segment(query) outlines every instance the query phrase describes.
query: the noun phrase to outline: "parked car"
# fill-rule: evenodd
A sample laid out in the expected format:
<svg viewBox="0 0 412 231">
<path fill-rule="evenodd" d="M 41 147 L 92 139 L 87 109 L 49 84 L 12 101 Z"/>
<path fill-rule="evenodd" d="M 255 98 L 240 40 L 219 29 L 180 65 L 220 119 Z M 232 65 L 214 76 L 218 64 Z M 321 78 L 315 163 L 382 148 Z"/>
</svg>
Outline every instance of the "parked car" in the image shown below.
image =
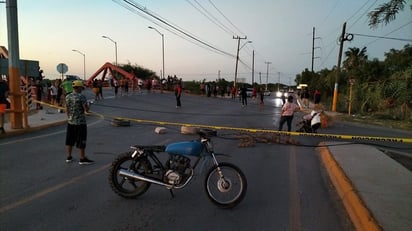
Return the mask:
<svg viewBox="0 0 412 231">
<path fill-rule="evenodd" d="M 66 79 L 70 81 L 78 80 L 82 80 L 81 79 L 79 76 L 73 75 L 66 75 Z"/>
<path fill-rule="evenodd" d="M 270 96 L 271 94 L 271 92 L 267 90 L 266 91 L 265 90 L 263 94 L 265 95 L 263 96 Z"/>
</svg>

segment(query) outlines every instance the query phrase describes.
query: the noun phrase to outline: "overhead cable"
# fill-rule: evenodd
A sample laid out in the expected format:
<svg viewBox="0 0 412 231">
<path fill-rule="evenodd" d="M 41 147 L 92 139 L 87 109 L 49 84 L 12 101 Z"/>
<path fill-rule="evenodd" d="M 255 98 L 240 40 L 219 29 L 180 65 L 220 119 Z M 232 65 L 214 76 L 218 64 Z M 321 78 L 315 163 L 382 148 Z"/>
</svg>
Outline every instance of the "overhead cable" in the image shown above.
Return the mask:
<svg viewBox="0 0 412 231">
<path fill-rule="evenodd" d="M 197 1 L 195 0 L 193 1 L 202 9 L 200 9 L 189 0 L 186 0 L 188 3 L 200 13 L 207 18 L 207 19 L 220 28 L 228 34 L 231 35 L 236 34 L 221 22 L 212 14 L 202 5 Z"/>
<path fill-rule="evenodd" d="M 239 32 L 241 33 L 239 34 L 245 35 L 245 33 L 244 33 L 235 25 L 233 25 L 235 24 L 230 21 L 232 20 L 228 20 L 230 19 L 226 17 L 216 6 L 211 0 L 209 0 L 209 3 L 223 16 L 235 29 Z"/>
<path fill-rule="evenodd" d="M 140 5 L 132 0 L 123 0 L 125 3 L 151 17 L 170 28 L 189 38 L 214 51 L 231 57 L 236 58 L 236 56 L 228 52 L 222 50 L 206 42 L 205 42 L 191 34 L 178 27 L 174 25 L 173 25 L 160 17 L 149 11 L 147 8 Z M 124 6 L 124 4 L 121 5 Z"/>
</svg>

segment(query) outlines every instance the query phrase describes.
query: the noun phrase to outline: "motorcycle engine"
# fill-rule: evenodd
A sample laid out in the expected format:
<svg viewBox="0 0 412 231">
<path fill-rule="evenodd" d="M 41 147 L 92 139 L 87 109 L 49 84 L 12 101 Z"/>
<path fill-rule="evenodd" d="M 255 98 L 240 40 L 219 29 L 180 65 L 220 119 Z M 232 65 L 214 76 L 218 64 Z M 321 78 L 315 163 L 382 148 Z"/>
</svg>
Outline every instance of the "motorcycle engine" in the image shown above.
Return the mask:
<svg viewBox="0 0 412 231">
<path fill-rule="evenodd" d="M 183 178 L 185 180 L 190 173 L 186 171 L 191 169 L 190 163 L 190 159 L 184 156 L 180 155 L 170 155 L 169 159 L 167 160 L 166 165 L 167 170 L 164 176 L 164 181 L 169 183 L 170 184 L 177 185 L 181 183 Z"/>
</svg>

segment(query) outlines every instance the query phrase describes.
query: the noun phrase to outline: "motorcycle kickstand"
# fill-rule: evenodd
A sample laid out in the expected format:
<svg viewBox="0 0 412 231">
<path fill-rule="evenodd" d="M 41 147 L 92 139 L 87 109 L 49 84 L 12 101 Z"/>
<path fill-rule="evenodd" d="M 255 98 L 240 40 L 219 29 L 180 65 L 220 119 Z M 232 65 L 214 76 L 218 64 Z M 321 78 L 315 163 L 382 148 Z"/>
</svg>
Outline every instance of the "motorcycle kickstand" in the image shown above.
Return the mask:
<svg viewBox="0 0 412 231">
<path fill-rule="evenodd" d="M 169 191 L 171 195 L 172 198 L 176 197 L 175 196 L 172 190 L 173 189 L 169 189 Z"/>
</svg>

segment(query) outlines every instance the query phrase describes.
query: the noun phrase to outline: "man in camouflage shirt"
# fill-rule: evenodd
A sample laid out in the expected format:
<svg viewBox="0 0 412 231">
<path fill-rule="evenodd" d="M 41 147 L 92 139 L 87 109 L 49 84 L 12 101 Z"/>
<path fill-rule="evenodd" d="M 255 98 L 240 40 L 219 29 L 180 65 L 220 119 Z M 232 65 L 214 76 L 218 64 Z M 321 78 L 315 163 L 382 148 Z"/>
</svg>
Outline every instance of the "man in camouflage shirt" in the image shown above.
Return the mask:
<svg viewBox="0 0 412 231">
<path fill-rule="evenodd" d="M 94 163 L 93 161 L 88 159 L 85 155 L 85 151 L 87 138 L 87 127 L 85 113 L 89 111 L 90 106 L 85 96 L 81 94 L 82 90 L 84 89 L 82 81 L 77 80 L 72 83 L 73 88 L 73 92 L 66 96 L 66 112 L 68 117 L 68 121 L 66 135 L 66 143 L 67 157 L 66 162 L 70 164 L 73 160 L 72 155 L 72 150 L 74 145 L 79 149 L 80 153 L 79 165 L 86 165 Z"/>
</svg>

